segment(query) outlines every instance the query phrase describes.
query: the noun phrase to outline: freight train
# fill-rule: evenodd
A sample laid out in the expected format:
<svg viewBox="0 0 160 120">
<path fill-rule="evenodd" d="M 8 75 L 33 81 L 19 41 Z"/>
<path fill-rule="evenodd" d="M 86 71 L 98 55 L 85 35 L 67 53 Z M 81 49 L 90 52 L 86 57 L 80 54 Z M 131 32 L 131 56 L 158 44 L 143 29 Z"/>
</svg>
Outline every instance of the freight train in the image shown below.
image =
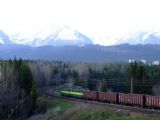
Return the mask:
<svg viewBox="0 0 160 120">
<path fill-rule="evenodd" d="M 62 96 L 66 96 L 71 97 L 83 99 L 97 101 L 110 103 L 117 104 L 128 105 L 133 106 L 137 106 L 145 108 L 149 108 L 160 109 L 160 96 L 155 96 L 139 94 L 133 94 L 121 93 L 107 92 L 103 92 L 91 91 L 87 90 L 87 91 L 80 89 L 79 89 L 68 88 L 61 91 L 60 91 Z"/>
</svg>

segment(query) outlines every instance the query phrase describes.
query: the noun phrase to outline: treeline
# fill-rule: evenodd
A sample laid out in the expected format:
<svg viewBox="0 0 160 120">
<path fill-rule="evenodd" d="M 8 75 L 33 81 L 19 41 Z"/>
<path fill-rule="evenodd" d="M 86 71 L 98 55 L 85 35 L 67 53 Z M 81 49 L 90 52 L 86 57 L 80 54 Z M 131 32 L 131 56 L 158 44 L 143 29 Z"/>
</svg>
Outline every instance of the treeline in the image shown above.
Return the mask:
<svg viewBox="0 0 160 120">
<path fill-rule="evenodd" d="M 37 90 L 36 85 L 33 80 L 32 74 L 29 67 L 27 63 L 20 59 L 21 60 L 19 60 L 13 59 L 15 60 L 4 61 L 0 61 L 0 119 L 4 119 L 2 120 L 9 119 L 15 120 L 18 119 L 23 119 L 27 117 L 28 115 L 32 113 L 32 110 L 34 110 L 36 97 L 37 95 Z"/>
<path fill-rule="evenodd" d="M 29 65 L 32 72 L 34 78 L 39 86 L 57 86 L 66 84 L 69 86 L 81 86 L 88 89 L 98 91 L 104 91 L 123 92 L 128 93 L 133 92 L 131 93 L 149 94 L 153 94 L 158 95 L 159 88 L 160 82 L 160 66 L 154 65 L 144 64 L 140 62 L 126 63 L 82 63 L 60 62 L 55 62 L 33 61 L 26 61 Z"/>
<path fill-rule="evenodd" d="M 152 65 L 144 64 L 140 62 L 126 63 L 82 63 L 64 62 L 60 62 L 32 61 L 27 61 L 19 60 L 13 59 L 15 60 L 0 61 L 0 119 L 23 119 L 29 115 L 33 113 L 34 109 L 36 108 L 37 88 L 45 87 L 50 86 L 54 87 L 57 86 L 63 86 L 63 85 L 72 87 L 73 86 L 80 86 L 89 90 L 102 91 L 121 92 L 128 93 L 133 92 L 131 93 L 149 94 L 160 95 L 159 90 L 160 92 L 160 65 Z"/>
</svg>

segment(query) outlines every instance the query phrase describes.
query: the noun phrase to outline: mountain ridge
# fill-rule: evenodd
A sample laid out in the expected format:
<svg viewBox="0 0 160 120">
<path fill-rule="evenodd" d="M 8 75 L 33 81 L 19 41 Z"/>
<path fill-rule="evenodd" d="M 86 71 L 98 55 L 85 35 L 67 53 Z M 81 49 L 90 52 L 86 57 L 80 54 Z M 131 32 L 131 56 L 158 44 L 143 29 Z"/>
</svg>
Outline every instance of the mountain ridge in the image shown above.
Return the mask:
<svg viewBox="0 0 160 120">
<path fill-rule="evenodd" d="M 115 46 L 105 46 L 95 45 L 75 46 L 63 46 L 59 47 L 47 46 L 33 47 L 22 45 L 16 45 L 12 44 L 8 45 L 4 44 L 5 45 L 0 45 L 0 58 L 3 59 L 8 59 L 13 58 L 16 56 L 18 58 L 28 59 L 39 60 L 49 60 L 62 61 L 81 62 L 104 62 L 121 61 L 128 62 L 128 60 L 133 59 L 139 61 L 142 59 L 146 60 L 149 62 L 155 61 L 156 60 L 160 60 L 160 45 L 149 45 L 151 44 L 145 45 L 131 45 L 123 44 Z"/>
<path fill-rule="evenodd" d="M 0 58 L 3 59 L 8 59 L 16 57 L 25 59 L 44 60 L 68 61 L 89 62 L 95 62 L 118 61 L 127 61 L 131 59 L 138 60 L 138 61 L 142 59 L 150 62 L 156 60 L 160 60 L 160 33 L 158 32 L 139 32 L 134 35 L 129 35 L 125 37 L 116 45 L 105 46 L 93 44 L 91 40 L 88 37 L 81 33 L 77 31 L 73 30 L 66 26 L 63 26 L 59 28 L 54 28 L 48 31 L 44 30 L 44 33 L 43 31 L 38 34 L 33 36 L 28 37 L 28 39 L 23 39 L 26 37 L 22 35 L 8 36 L 5 32 L 1 31 L 0 32 Z"/>
<path fill-rule="evenodd" d="M 11 35 L 7 35 L 6 33 L 0 30 L 0 44 L 11 44 L 9 43 L 17 44 L 21 44 L 33 46 L 33 47 L 50 45 L 53 46 L 63 46 L 72 45 L 83 46 L 89 44 L 93 44 L 93 41 L 85 35 L 77 31 L 72 29 L 69 27 L 65 25 L 52 25 L 54 26 L 50 26 L 43 29 L 38 30 L 34 32 L 23 32 Z M 114 40 L 114 42 L 108 42 L 111 43 L 107 45 L 112 45 L 125 44 L 125 43 L 133 45 L 140 44 L 160 44 L 160 32 L 156 31 L 151 31 L 145 32 L 141 31 L 137 31 L 135 32 L 131 32 L 127 33 L 118 39 Z"/>
<path fill-rule="evenodd" d="M 9 37 L 6 33 L 1 30 L 0 31 L 0 44 L 10 44 L 11 42 L 10 38 Z"/>
<path fill-rule="evenodd" d="M 41 30 L 38 32 L 27 34 L 19 34 L 11 36 L 12 41 L 17 44 L 23 44 L 33 46 L 35 47 L 40 46 L 46 46 L 44 45 L 58 46 L 73 45 L 82 46 L 88 44 L 93 44 L 92 40 L 85 35 L 77 31 L 72 29 L 67 26 L 63 26 L 63 25 L 60 26 L 56 25 L 58 26 L 53 26 L 49 28 L 47 28 L 41 31 Z"/>
<path fill-rule="evenodd" d="M 125 44 L 125 43 L 133 45 L 140 44 L 159 44 L 160 46 L 160 32 L 134 32 L 136 33 L 132 32 L 134 33 L 128 33 L 118 40 L 116 44 Z"/>
</svg>

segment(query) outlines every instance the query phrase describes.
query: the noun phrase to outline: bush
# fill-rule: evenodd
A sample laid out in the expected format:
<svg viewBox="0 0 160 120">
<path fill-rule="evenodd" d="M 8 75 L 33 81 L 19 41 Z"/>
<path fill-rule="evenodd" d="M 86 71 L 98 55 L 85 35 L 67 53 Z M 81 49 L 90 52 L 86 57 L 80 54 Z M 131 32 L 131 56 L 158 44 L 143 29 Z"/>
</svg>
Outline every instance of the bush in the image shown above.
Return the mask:
<svg viewBox="0 0 160 120">
<path fill-rule="evenodd" d="M 50 108 L 54 106 L 54 104 L 53 100 L 49 99 L 44 96 L 41 96 L 37 98 L 36 103 L 36 108 L 37 106 L 36 112 L 41 113 L 45 113 L 46 112 L 48 108 Z"/>
</svg>

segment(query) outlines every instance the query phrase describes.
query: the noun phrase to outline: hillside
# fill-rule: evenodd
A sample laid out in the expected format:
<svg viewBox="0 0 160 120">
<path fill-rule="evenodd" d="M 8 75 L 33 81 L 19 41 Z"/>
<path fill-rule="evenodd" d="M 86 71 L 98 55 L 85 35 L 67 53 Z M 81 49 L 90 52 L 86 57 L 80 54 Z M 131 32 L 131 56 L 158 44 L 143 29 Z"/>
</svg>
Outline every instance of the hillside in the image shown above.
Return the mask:
<svg viewBox="0 0 160 120">
<path fill-rule="evenodd" d="M 70 120 L 158 120 L 159 115 L 157 114 L 148 114 L 144 112 L 137 111 L 133 109 L 129 110 L 129 108 L 118 107 L 106 104 L 96 104 L 87 102 L 87 103 L 82 102 L 65 100 L 61 99 L 53 99 L 45 97 L 41 97 L 41 101 L 39 102 L 43 103 L 45 100 L 45 103 L 50 105 L 50 108 L 47 108 L 47 109 L 46 113 L 34 115 L 27 119 L 28 120 L 67 120 L 65 119 Z M 54 108 L 53 106 L 54 104 Z"/>
</svg>

